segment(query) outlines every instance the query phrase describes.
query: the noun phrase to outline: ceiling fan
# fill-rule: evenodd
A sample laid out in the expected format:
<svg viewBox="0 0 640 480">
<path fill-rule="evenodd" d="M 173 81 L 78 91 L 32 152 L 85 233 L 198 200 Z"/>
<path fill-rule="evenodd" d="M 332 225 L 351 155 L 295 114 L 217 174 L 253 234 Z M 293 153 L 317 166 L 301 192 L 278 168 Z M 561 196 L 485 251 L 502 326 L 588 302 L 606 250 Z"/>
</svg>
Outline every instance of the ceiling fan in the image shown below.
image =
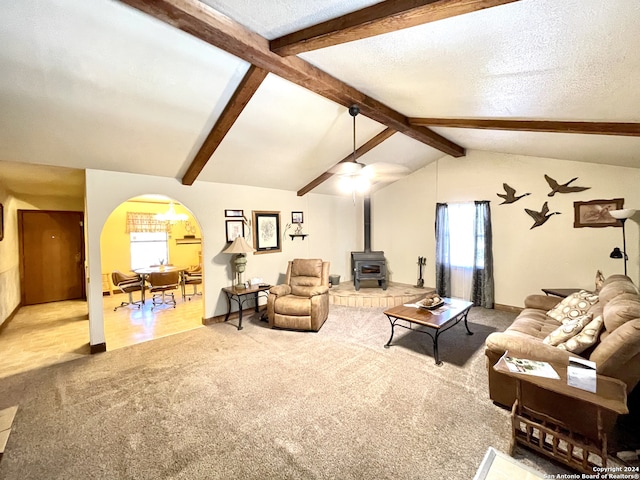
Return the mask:
<svg viewBox="0 0 640 480">
<path fill-rule="evenodd" d="M 356 117 L 360 112 L 358 105 L 354 105 L 349 108 L 349 113 L 353 119 L 353 152 L 351 156 L 331 168 L 329 172 L 340 176 L 340 182 L 344 189 L 353 192 L 364 193 L 370 189 L 372 185 L 377 183 L 394 181 L 410 173 L 409 169 L 402 165 L 392 163 L 378 162 L 367 165 L 357 161 L 356 134 Z"/>
</svg>

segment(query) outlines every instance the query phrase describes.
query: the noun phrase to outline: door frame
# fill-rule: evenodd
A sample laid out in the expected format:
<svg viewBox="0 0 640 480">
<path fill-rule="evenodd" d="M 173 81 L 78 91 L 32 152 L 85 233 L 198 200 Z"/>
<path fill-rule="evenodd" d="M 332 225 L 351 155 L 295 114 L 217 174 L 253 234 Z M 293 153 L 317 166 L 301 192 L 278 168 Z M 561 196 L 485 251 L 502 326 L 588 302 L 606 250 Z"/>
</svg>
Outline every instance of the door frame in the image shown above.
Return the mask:
<svg viewBox="0 0 640 480">
<path fill-rule="evenodd" d="M 78 274 L 81 278 L 81 285 L 82 291 L 81 296 L 81 300 L 87 301 L 86 289 L 85 262 L 86 255 L 85 234 L 84 224 L 85 220 L 83 211 L 60 210 L 19 209 L 17 209 L 18 231 L 19 261 L 20 291 L 20 299 L 21 305 L 25 305 L 25 285 L 24 262 L 24 249 L 23 226 L 23 220 L 25 213 L 35 212 L 40 213 L 72 214 L 80 216 L 81 248 L 80 250 L 81 256 L 80 262 L 82 266 Z"/>
</svg>

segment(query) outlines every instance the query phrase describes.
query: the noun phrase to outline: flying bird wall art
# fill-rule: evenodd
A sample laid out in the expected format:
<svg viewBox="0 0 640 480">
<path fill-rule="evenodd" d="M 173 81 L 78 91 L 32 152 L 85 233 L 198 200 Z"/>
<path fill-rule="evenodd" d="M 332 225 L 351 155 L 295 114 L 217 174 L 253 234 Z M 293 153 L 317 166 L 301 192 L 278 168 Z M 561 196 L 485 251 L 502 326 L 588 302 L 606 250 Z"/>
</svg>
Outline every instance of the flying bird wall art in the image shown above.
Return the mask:
<svg viewBox="0 0 640 480">
<path fill-rule="evenodd" d="M 500 203 L 500 205 L 507 204 L 511 204 L 526 196 L 530 195 L 530 193 L 525 193 L 521 195 L 515 196 L 516 190 L 507 184 L 503 182 L 503 187 L 506 193 L 505 194 L 497 193 L 497 196 L 503 199 L 503 202 Z"/>
<path fill-rule="evenodd" d="M 549 213 L 548 202 L 544 202 L 544 203 L 540 212 L 528 209 L 524 209 L 527 214 L 531 216 L 534 220 L 534 224 L 529 228 L 532 229 L 538 227 L 544 224 L 552 215 L 556 215 L 562 212 L 555 212 Z"/>
<path fill-rule="evenodd" d="M 559 184 L 557 181 L 545 174 L 544 176 L 547 182 L 552 189 L 548 196 L 551 197 L 558 193 L 569 193 L 585 191 L 591 187 L 572 186 L 568 186 L 573 182 L 579 178 L 575 177 L 563 184 Z"/>
</svg>

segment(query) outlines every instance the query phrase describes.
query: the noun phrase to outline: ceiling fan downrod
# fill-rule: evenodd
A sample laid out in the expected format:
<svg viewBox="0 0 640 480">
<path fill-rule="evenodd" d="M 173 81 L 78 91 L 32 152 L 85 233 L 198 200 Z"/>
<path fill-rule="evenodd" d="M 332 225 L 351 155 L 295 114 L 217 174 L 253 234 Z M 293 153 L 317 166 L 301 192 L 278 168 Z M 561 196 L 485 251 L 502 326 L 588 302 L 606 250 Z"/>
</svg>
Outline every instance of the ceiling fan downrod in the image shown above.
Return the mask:
<svg viewBox="0 0 640 480">
<path fill-rule="evenodd" d="M 358 106 L 356 105 L 352 105 L 349 109 L 349 113 L 353 118 L 353 163 L 357 165 L 356 152 L 356 116 L 359 114 L 360 110 Z"/>
</svg>

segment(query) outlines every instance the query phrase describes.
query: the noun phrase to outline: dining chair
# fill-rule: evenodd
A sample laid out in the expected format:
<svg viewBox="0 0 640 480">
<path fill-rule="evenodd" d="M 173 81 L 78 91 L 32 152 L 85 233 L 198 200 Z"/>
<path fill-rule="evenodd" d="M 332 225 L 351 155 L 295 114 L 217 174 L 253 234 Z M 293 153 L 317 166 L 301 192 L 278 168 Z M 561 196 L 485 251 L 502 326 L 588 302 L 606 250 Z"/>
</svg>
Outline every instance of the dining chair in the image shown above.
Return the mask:
<svg viewBox="0 0 640 480">
<path fill-rule="evenodd" d="M 114 308 L 114 312 L 119 308 L 129 305 L 134 305 L 141 309 L 142 304 L 142 300 L 134 301 L 132 294 L 136 291 L 142 291 L 143 287 L 140 276 L 136 274 L 132 275 L 128 275 L 118 271 L 114 271 L 112 274 L 112 281 L 115 286 L 124 293 L 128 294 L 129 302 L 123 302 Z"/>
<path fill-rule="evenodd" d="M 198 295 L 202 295 L 202 292 L 197 292 L 197 285 L 202 285 L 202 271 L 200 266 L 196 266 L 182 272 L 182 280 L 181 285 L 183 302 L 187 297 L 189 301 L 192 297 Z M 189 284 L 193 286 L 193 293 L 186 293 L 186 288 Z"/>
<path fill-rule="evenodd" d="M 152 294 L 152 309 L 163 304 L 172 305 L 175 309 L 176 303 L 173 290 L 176 290 L 180 284 L 180 274 L 177 270 L 170 272 L 155 272 L 149 274 L 148 279 L 150 286 L 149 290 Z"/>
</svg>

